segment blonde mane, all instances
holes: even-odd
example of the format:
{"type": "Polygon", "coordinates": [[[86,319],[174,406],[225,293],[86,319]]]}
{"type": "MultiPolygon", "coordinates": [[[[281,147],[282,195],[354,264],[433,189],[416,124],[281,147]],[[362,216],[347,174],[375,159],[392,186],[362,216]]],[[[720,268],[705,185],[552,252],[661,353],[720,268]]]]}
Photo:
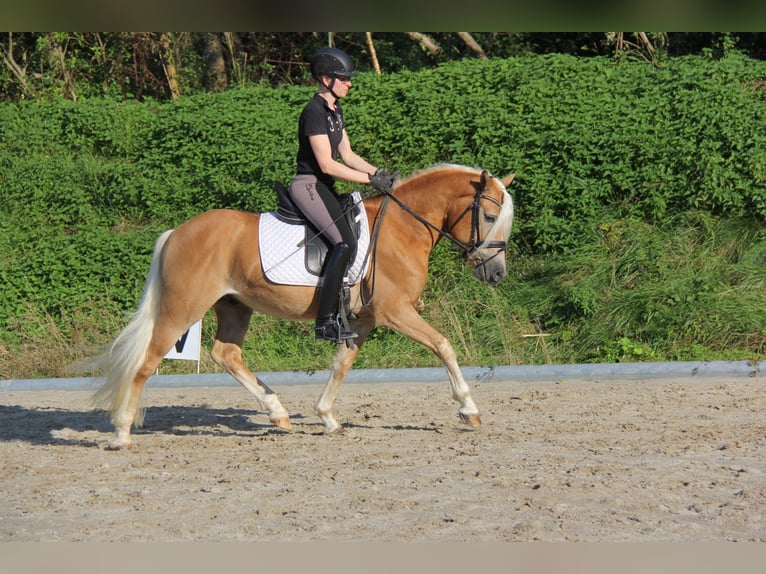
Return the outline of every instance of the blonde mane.
{"type": "Polygon", "coordinates": [[[442,172],[451,170],[471,173],[480,174],[482,170],[477,168],[470,167],[458,164],[448,163],[441,163],[414,172],[403,178],[396,181],[395,188],[397,186],[430,174],[436,172],[442,172]]]}

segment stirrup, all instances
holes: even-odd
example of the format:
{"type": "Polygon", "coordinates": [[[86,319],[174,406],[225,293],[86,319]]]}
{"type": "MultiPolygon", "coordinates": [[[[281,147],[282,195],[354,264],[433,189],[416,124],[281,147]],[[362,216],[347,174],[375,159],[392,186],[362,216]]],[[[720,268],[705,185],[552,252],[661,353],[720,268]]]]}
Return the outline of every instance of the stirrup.
{"type": "Polygon", "coordinates": [[[327,321],[318,322],[315,327],[315,340],[328,340],[337,344],[340,344],[346,341],[358,338],[357,332],[342,330],[338,318],[334,318],[327,321]]]}

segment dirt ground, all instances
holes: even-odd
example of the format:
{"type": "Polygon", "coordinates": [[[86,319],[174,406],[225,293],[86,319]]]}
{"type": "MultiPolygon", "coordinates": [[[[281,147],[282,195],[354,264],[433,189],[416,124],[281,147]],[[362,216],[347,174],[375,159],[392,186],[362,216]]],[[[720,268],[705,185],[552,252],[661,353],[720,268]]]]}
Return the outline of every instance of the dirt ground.
{"type": "Polygon", "coordinates": [[[475,432],[461,426],[446,383],[345,384],[336,405],[336,416],[347,427],[343,435],[325,436],[312,408],[321,387],[316,385],[274,387],[292,416],[293,433],[275,431],[250,395],[240,387],[165,389],[148,387],[145,393],[148,408],[145,427],[135,432],[132,451],[106,452],[113,429],[102,413],[90,410],[90,391],[0,391],[0,541],[534,541],[766,541],[766,397],[763,378],[703,379],[627,381],[483,382],[471,384],[485,425],[475,432]]]}

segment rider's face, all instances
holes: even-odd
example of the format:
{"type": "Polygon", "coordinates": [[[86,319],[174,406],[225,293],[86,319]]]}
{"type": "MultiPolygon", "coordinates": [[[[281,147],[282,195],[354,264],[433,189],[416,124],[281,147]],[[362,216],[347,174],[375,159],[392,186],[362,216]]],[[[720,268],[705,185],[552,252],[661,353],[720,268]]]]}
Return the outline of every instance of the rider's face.
{"type": "Polygon", "coordinates": [[[342,98],[346,96],[352,84],[351,78],[343,76],[334,76],[334,85],[333,82],[333,77],[329,77],[325,76],[323,83],[329,89],[331,89],[338,98],[342,98]]]}

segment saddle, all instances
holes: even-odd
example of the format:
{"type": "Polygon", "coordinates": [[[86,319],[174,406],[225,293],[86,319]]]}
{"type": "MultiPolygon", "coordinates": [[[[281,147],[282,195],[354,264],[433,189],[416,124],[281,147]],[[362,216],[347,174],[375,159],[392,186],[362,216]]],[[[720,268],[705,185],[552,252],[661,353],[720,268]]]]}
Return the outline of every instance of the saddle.
{"type": "MultiPolygon", "coordinates": [[[[302,213],[290,196],[287,190],[281,182],[275,180],[275,189],[277,197],[277,208],[273,215],[285,224],[305,226],[305,265],[308,272],[318,277],[322,275],[324,263],[331,246],[324,238],[319,231],[302,213]]],[[[358,240],[361,233],[361,206],[354,203],[354,199],[351,194],[345,194],[338,197],[343,212],[350,227],[358,240]]]]}

